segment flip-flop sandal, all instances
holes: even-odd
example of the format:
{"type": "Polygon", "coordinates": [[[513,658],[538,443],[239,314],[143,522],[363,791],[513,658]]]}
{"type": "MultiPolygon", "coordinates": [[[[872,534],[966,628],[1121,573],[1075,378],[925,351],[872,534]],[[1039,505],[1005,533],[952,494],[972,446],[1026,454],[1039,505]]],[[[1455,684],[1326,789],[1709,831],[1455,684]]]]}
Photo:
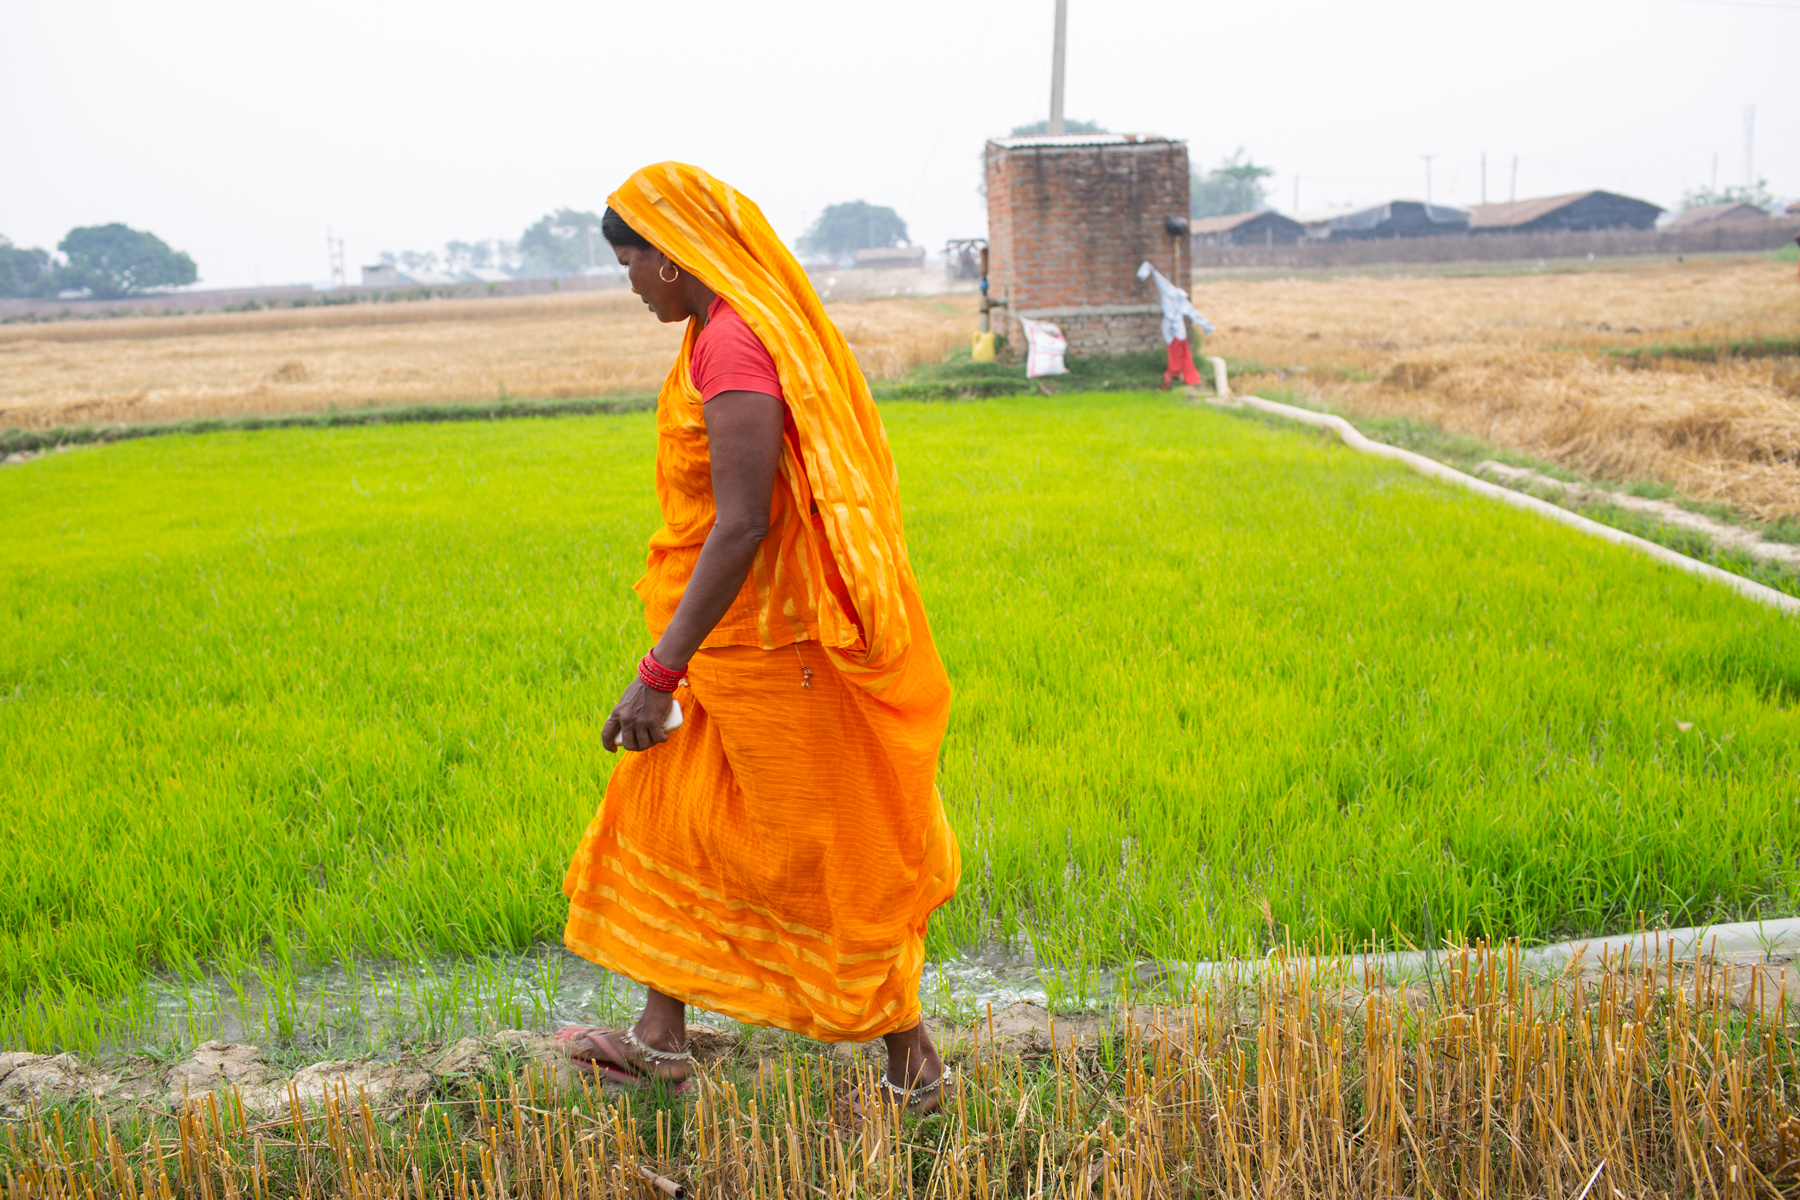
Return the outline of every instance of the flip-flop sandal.
{"type": "Polygon", "coordinates": [[[648,1046],[629,1029],[605,1029],[569,1026],[557,1031],[555,1039],[575,1066],[609,1082],[634,1088],[666,1087],[671,1095],[688,1091],[693,1082],[694,1057],[690,1051],[664,1051],[648,1046]],[[579,1039],[608,1057],[602,1058],[577,1054],[574,1047],[579,1039]],[[678,1079],[659,1074],[659,1067],[684,1067],[687,1073],[678,1079]]]}

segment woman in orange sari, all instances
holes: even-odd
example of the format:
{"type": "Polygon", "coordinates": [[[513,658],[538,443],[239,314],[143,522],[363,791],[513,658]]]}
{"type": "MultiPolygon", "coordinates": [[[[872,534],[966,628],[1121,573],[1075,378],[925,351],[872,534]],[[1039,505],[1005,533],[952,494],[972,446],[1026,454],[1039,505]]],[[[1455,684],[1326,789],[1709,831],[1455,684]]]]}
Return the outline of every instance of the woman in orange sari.
{"type": "Polygon", "coordinates": [[[602,228],[637,292],[662,322],[687,321],[687,336],[658,398],[656,484],[664,525],[652,536],[640,593],[653,645],[602,729],[605,749],[634,751],[618,765],[563,881],[571,906],[564,940],[572,951],[648,987],[645,1010],[631,1029],[565,1029],[559,1036],[574,1059],[617,1083],[683,1086],[693,1068],[686,1050],[686,1005],[828,1041],[886,1040],[890,1060],[882,1087],[913,1112],[935,1108],[944,1067],[922,1023],[918,994],[927,916],[955,892],[960,856],[934,781],[950,696],[905,550],[895,467],[866,382],[804,273],[752,202],[693,166],[664,162],[637,172],[610,198],[602,228]]]}

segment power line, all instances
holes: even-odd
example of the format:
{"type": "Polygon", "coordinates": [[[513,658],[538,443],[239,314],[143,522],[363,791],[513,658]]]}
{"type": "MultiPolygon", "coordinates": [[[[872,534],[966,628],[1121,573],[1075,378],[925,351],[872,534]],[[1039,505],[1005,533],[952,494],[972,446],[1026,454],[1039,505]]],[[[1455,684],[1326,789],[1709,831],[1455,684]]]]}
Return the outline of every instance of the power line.
{"type": "Polygon", "coordinates": [[[913,205],[925,179],[951,117],[956,111],[957,102],[977,59],[982,57],[987,49],[986,33],[997,5],[997,0],[990,0],[982,24],[981,30],[972,44],[963,72],[949,101],[912,192],[909,196],[905,212],[913,216],[913,205]]]}

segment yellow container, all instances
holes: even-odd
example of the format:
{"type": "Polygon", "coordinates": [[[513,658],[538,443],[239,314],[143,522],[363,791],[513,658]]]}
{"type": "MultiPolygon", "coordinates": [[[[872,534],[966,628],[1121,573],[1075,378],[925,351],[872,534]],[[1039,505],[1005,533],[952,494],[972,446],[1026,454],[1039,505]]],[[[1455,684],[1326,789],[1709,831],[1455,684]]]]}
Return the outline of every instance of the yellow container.
{"type": "Polygon", "coordinates": [[[973,335],[971,355],[973,362],[995,362],[995,334],[991,332],[977,332],[973,335]]]}

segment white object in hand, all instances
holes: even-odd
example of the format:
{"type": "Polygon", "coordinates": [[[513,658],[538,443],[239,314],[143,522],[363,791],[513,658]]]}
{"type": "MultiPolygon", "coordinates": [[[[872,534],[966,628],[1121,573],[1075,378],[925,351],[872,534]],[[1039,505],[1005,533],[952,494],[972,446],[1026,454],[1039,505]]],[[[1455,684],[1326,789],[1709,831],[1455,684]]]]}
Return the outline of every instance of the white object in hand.
{"type": "MultiPolygon", "coordinates": [[[[671,733],[680,728],[683,723],[683,716],[679,700],[671,702],[671,708],[662,725],[663,731],[671,733]]],[[[620,740],[617,744],[619,750],[630,752],[631,748],[624,745],[620,740]]]]}

